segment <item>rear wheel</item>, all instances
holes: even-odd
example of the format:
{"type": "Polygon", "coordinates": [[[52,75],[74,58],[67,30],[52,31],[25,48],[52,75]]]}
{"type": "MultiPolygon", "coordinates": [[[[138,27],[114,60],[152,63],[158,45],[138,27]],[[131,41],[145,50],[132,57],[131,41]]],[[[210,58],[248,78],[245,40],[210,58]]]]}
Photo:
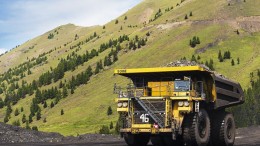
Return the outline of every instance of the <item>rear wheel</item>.
{"type": "Polygon", "coordinates": [[[200,146],[205,146],[208,144],[210,136],[210,120],[207,111],[203,109],[202,109],[198,112],[200,113],[193,113],[185,116],[185,118],[183,122],[183,137],[184,145],[193,146],[191,145],[200,146]]]}
{"type": "Polygon", "coordinates": [[[150,136],[149,135],[141,134],[134,135],[129,133],[125,133],[124,135],[124,139],[128,146],[147,146],[148,143],[150,139],[150,136]]]}
{"type": "Polygon", "coordinates": [[[217,114],[213,117],[212,124],[212,130],[214,130],[214,132],[212,132],[211,137],[212,145],[217,146],[233,146],[235,139],[235,124],[233,115],[229,113],[226,112],[222,112],[217,114]]]}

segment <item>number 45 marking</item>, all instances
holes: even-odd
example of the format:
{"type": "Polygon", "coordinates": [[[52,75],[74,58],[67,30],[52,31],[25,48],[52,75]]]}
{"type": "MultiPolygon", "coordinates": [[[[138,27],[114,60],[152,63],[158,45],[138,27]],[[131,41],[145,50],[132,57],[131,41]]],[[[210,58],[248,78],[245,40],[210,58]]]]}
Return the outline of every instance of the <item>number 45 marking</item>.
{"type": "Polygon", "coordinates": [[[146,114],[142,114],[140,117],[140,120],[141,118],[142,122],[147,123],[149,122],[149,118],[147,117],[150,115],[146,114]]]}

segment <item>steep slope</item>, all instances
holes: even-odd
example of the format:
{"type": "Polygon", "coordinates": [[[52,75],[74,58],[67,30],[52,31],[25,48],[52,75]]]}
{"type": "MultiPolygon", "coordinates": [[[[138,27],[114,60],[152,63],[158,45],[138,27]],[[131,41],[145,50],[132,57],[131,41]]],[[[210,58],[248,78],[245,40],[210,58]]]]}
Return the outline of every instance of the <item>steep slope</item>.
{"type": "MultiPolygon", "coordinates": [[[[30,126],[38,125],[39,130],[60,132],[65,135],[71,135],[97,132],[102,125],[116,124],[117,116],[115,109],[113,90],[113,84],[118,83],[123,85],[128,81],[118,76],[113,76],[113,68],[122,68],[152,67],[165,65],[170,62],[185,57],[190,60],[194,54],[196,58],[200,56],[200,62],[208,62],[212,59],[215,70],[234,80],[239,81],[245,89],[250,85],[250,81],[249,74],[259,68],[260,59],[259,55],[260,47],[260,10],[256,7],[260,5],[260,1],[256,0],[248,0],[244,1],[234,0],[229,1],[223,0],[186,0],[182,2],[179,0],[165,0],[161,1],[153,0],[145,0],[118,18],[103,26],[98,26],[86,28],[75,26],[71,24],[61,26],[25,43],[6,54],[0,57],[1,72],[7,71],[9,68],[13,68],[26,61],[31,61],[33,57],[37,58],[40,55],[46,56],[47,60],[30,68],[31,74],[27,75],[27,69],[22,80],[20,74],[12,77],[19,78],[17,82],[21,87],[23,79],[28,84],[38,80],[39,76],[48,71],[52,71],[58,65],[62,58],[66,59],[68,55],[75,54],[81,55],[93,49],[99,50],[102,43],[109,43],[110,39],[115,40],[121,36],[128,35],[129,41],[126,40],[119,44],[123,48],[118,53],[118,60],[111,65],[106,67],[99,73],[91,77],[87,84],[82,84],[76,88],[73,94],[69,93],[68,97],[61,99],[52,109],[49,104],[56,99],[47,99],[48,108],[43,108],[43,104],[39,104],[41,108],[41,119],[37,121],[35,116],[30,126]],[[141,38],[147,39],[146,45],[136,49],[129,49],[130,42],[136,40],[136,35],[140,41],[141,38]],[[231,58],[223,60],[225,62],[219,62],[218,57],[219,50],[223,55],[225,51],[231,51],[231,58]],[[189,46],[190,40],[195,36],[199,37],[200,43],[194,48],[189,46]],[[107,108],[112,105],[113,114],[107,117],[107,108]],[[231,66],[231,59],[235,61],[235,65],[231,66]],[[59,114],[63,108],[65,115],[59,114]],[[236,62],[239,57],[239,64],[236,62]],[[184,19],[187,14],[188,19],[184,19]],[[49,34],[54,34],[54,38],[49,34]]],[[[72,77],[84,71],[90,66],[95,70],[97,61],[103,60],[110,52],[117,47],[113,46],[108,48],[89,60],[78,66],[73,70],[66,71],[64,77],[56,82],[52,81],[52,84],[39,87],[40,90],[49,89],[53,87],[59,87],[60,80],[64,83],[69,83],[72,79],[72,77]]],[[[27,119],[30,113],[30,107],[36,91],[31,95],[26,95],[26,97],[19,100],[17,104],[13,105],[9,123],[22,119],[22,115],[25,114],[27,119]],[[24,110],[17,116],[14,115],[15,108],[20,110],[22,106],[24,110]]],[[[0,119],[4,120],[7,106],[0,110],[0,119]]],[[[4,80],[3,82],[7,87],[11,87],[11,81],[4,80]]],[[[4,101],[6,93],[2,93],[0,96],[4,101]]],[[[71,93],[71,88],[67,90],[71,93]]],[[[21,126],[25,126],[24,122],[21,126]]]]}

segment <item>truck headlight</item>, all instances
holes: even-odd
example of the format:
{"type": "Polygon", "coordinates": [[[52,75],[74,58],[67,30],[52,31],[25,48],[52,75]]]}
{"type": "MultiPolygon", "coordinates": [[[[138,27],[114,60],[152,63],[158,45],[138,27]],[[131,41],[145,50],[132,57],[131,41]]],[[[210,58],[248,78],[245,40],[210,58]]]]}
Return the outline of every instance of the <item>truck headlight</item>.
{"type": "Polygon", "coordinates": [[[123,103],[119,102],[117,105],[119,108],[122,107],[123,103]]]}
{"type": "Polygon", "coordinates": [[[185,101],[184,104],[185,107],[188,107],[189,106],[189,102],[187,101],[185,101]]]}
{"type": "Polygon", "coordinates": [[[123,102],[123,105],[122,105],[125,109],[128,105],[128,103],[127,102],[123,102]]]}
{"type": "Polygon", "coordinates": [[[179,101],[178,104],[179,107],[181,107],[185,104],[184,103],[183,101],[179,101]]]}

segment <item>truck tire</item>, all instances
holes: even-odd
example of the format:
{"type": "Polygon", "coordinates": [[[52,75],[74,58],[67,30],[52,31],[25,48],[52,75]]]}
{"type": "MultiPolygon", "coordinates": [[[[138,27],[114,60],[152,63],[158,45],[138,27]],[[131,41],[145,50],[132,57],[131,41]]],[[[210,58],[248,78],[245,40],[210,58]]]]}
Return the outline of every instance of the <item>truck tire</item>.
{"type": "Polygon", "coordinates": [[[147,146],[148,143],[150,139],[150,136],[149,135],[139,134],[134,135],[130,133],[125,133],[124,135],[124,139],[128,146],[138,146],[136,145],[141,146],[147,146]]]}
{"type": "Polygon", "coordinates": [[[208,142],[209,144],[210,134],[210,119],[206,110],[202,109],[198,112],[200,113],[192,113],[188,115],[186,115],[184,120],[183,123],[183,137],[184,145],[193,146],[207,146],[208,142]]]}
{"type": "Polygon", "coordinates": [[[232,146],[234,145],[235,137],[235,124],[233,115],[229,113],[223,111],[223,112],[214,115],[212,122],[212,130],[215,132],[212,132],[211,137],[211,144],[214,146],[232,146]]]}

